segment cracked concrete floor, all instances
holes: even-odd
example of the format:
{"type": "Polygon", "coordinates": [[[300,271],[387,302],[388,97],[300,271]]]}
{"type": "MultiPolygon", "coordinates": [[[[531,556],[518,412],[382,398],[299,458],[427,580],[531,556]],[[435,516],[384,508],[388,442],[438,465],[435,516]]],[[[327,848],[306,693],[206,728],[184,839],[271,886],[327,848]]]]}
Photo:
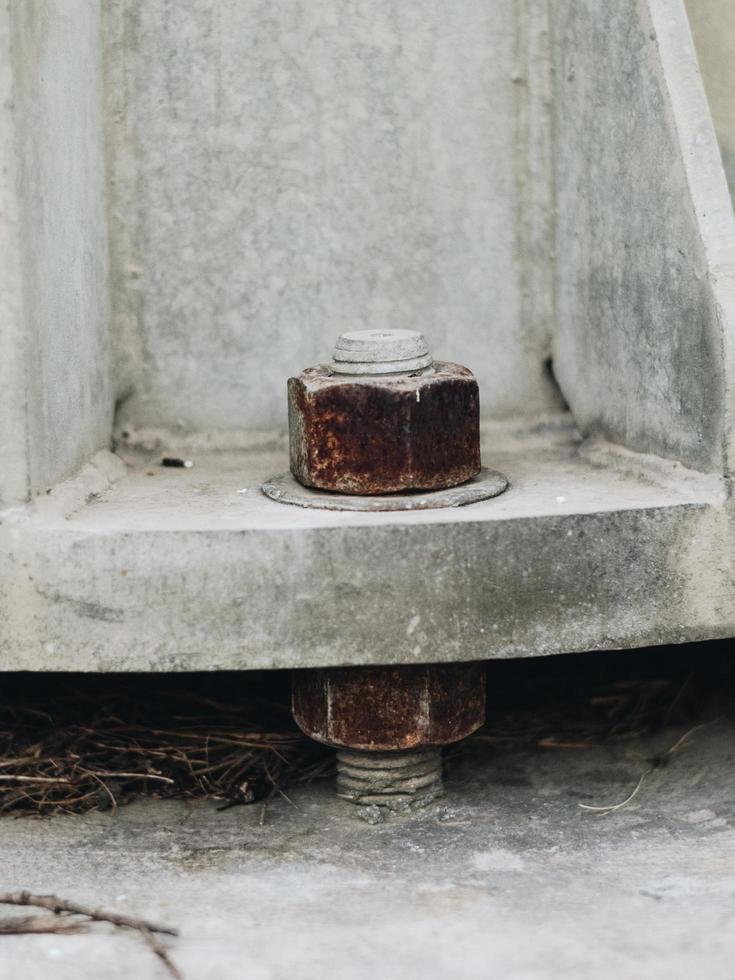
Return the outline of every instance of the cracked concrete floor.
{"type": "MultiPolygon", "coordinates": [[[[692,732],[680,749],[648,775],[630,805],[604,815],[582,810],[578,804],[610,804],[625,799],[654,759],[673,745],[685,729],[675,726],[648,739],[589,749],[506,749],[481,740],[468,747],[453,766],[445,799],[419,815],[376,826],[367,825],[333,797],[330,783],[313,784],[293,793],[294,808],[281,799],[270,806],[262,828],[257,805],[217,812],[213,805],[149,801],[128,806],[113,814],[0,821],[1,887],[48,892],[177,924],[182,934],[169,947],[186,980],[322,978],[492,978],[642,977],[732,979],[735,975],[735,721],[722,717],[692,732]]],[[[0,937],[0,977],[69,980],[165,977],[167,972],[136,935],[116,933],[103,925],[87,935],[0,937]]]]}

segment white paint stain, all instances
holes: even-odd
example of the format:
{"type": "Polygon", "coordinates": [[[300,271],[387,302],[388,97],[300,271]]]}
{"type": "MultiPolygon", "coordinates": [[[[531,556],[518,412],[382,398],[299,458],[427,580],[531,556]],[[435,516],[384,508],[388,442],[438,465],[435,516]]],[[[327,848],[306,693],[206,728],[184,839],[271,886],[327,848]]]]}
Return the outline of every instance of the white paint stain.
{"type": "Polygon", "coordinates": [[[521,856],[505,849],[497,848],[489,850],[477,852],[473,855],[471,860],[474,867],[481,871],[522,871],[526,864],[521,856]]]}
{"type": "Polygon", "coordinates": [[[412,617],[407,627],[406,634],[407,636],[411,636],[419,625],[421,617],[417,614],[412,617]]]}
{"type": "Polygon", "coordinates": [[[717,815],[711,810],[705,809],[695,811],[691,811],[682,818],[688,823],[696,825],[696,824],[709,823],[715,821],[717,815]]]}

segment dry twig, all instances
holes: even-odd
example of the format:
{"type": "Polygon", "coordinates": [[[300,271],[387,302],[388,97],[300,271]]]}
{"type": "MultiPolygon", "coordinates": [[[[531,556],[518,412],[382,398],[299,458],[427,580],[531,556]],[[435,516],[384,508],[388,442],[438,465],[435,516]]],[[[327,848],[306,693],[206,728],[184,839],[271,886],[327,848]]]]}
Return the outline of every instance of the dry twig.
{"type": "Polygon", "coordinates": [[[0,920],[0,934],[52,933],[59,934],[68,934],[88,931],[85,920],[110,923],[114,926],[137,931],[175,979],[183,980],[183,976],[171,959],[167,951],[154,934],[164,934],[170,936],[178,936],[178,929],[141,918],[91,907],[52,895],[39,895],[22,891],[0,893],[0,904],[41,908],[51,911],[53,916],[28,916],[11,919],[0,920]],[[66,916],[80,917],[72,920],[66,916]]]}
{"type": "Polygon", "coordinates": [[[170,974],[177,980],[184,980],[183,976],[171,959],[168,952],[165,948],[148,929],[143,928],[140,933],[154,954],[159,957],[170,974]]]}
{"type": "Polygon", "coordinates": [[[75,934],[87,932],[88,928],[84,923],[64,920],[52,915],[8,917],[0,920],[0,935],[42,934],[46,933],[53,934],[75,934]]]}
{"type": "Polygon", "coordinates": [[[172,936],[177,936],[179,931],[174,928],[139,918],[82,905],[76,902],[59,898],[53,895],[39,895],[24,891],[19,892],[0,892],[0,904],[19,906],[31,906],[48,910],[55,914],[69,913],[87,918],[91,920],[108,922],[119,927],[166,934],[172,936]]]}
{"type": "Polygon", "coordinates": [[[607,814],[613,812],[622,808],[629,804],[636,796],[641,788],[646,778],[657,768],[654,766],[643,772],[632,792],[622,801],[616,804],[598,806],[578,803],[578,806],[586,811],[595,812],[601,814],[607,814]]]}
{"type": "Polygon", "coordinates": [[[618,810],[628,805],[637,795],[647,777],[667,762],[668,758],[685,745],[694,733],[714,723],[720,719],[716,719],[695,726],[687,731],[661,756],[648,769],[643,772],[631,793],[623,800],[615,804],[598,806],[578,803],[579,808],[604,815],[618,810]]]}

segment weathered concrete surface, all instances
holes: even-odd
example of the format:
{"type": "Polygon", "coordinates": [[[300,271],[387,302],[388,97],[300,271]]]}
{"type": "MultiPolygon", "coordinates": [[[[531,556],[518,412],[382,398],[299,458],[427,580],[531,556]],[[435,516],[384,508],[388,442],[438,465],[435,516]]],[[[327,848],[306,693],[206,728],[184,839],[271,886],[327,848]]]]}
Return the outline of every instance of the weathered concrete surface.
{"type": "Polygon", "coordinates": [[[670,464],[600,447],[579,447],[570,429],[546,427],[531,438],[489,433],[483,457],[508,475],[512,487],[495,499],[448,511],[349,513],[302,509],[268,500],[259,490],[262,479],[286,467],[286,452],[199,452],[191,470],[161,468],[159,454],[140,460],[112,485],[98,467],[123,468],[109,453],[79,481],[0,518],[1,669],[174,670],[442,662],[673,642],[735,634],[732,560],[735,550],[721,481],[670,464]]]}
{"type": "Polygon", "coordinates": [[[447,9],[433,1],[415,13],[393,3],[307,5],[296,0],[279,9],[203,0],[180,11],[158,1],[114,0],[105,13],[113,287],[119,427],[161,426],[176,429],[267,429],[282,423],[284,378],[325,356],[337,331],[354,326],[415,326],[425,330],[440,357],[455,357],[477,371],[485,415],[536,414],[556,402],[543,363],[554,338],[554,371],[581,427],[638,450],[659,453],[705,470],[721,470],[732,453],[732,396],[735,232],[715,139],[682,0],[625,0],[623,4],[526,2],[492,7],[468,0],[447,9]]]}
{"type": "Polygon", "coordinates": [[[0,505],[27,499],[29,479],[27,452],[25,372],[25,328],[23,316],[23,276],[21,254],[21,219],[18,195],[18,170],[14,109],[14,81],[10,55],[12,26],[8,5],[3,3],[0,7],[0,266],[2,273],[0,284],[0,346],[4,355],[0,358],[0,445],[2,449],[2,467],[0,471],[0,505]]]}
{"type": "Polygon", "coordinates": [[[731,192],[735,197],[735,111],[733,107],[733,92],[735,88],[735,7],[730,0],[685,0],[701,70],[731,192]]]}
{"type": "MultiPolygon", "coordinates": [[[[278,799],[270,806],[265,826],[258,827],[259,806],[216,813],[214,807],[151,803],[123,809],[115,816],[0,821],[4,887],[57,893],[93,904],[144,914],[180,926],[182,936],[169,947],[186,980],[322,978],[327,974],[354,980],[390,978],[565,980],[569,977],[730,980],[735,952],[731,910],[735,888],[735,792],[733,785],[735,726],[724,720],[692,734],[687,744],[646,780],[636,798],[625,808],[604,816],[582,811],[578,804],[615,804],[629,795],[652,757],[671,747],[683,732],[678,727],[649,740],[620,743],[615,748],[519,751],[484,746],[447,781],[448,797],[415,817],[372,827],[349,815],[326,783],[291,793],[297,809],[278,799]]],[[[102,930],[87,936],[0,937],[1,974],[35,980],[164,978],[166,973],[138,937],[102,930]]]]}
{"type": "Polygon", "coordinates": [[[113,407],[110,362],[107,224],[99,2],[95,0],[52,0],[42,3],[3,3],[0,8],[0,210],[2,275],[0,279],[0,418],[0,503],[12,503],[44,489],[77,469],[94,451],[109,444],[113,407]]]}
{"type": "Polygon", "coordinates": [[[285,424],[284,379],[328,350],[340,329],[387,323],[424,329],[438,357],[456,356],[477,371],[485,414],[538,414],[556,400],[543,363],[557,319],[553,368],[583,432],[729,477],[735,418],[735,231],[713,131],[681,0],[480,3],[337,2],[276,4],[112,0],[100,21],[97,3],[53,1],[2,6],[0,246],[9,268],[0,297],[0,446],[0,668],[147,670],[468,659],[642,644],[734,633],[733,516],[718,476],[700,479],[670,464],[561,443],[540,423],[538,446],[487,444],[484,463],[508,472],[510,492],[464,511],[398,515],[306,513],[260,498],[259,481],[287,467],[267,426],[285,424]],[[115,392],[122,400],[119,433],[145,426],[199,431],[194,470],[162,471],[140,457],[124,477],[108,453],[64,485],[56,482],[110,438],[112,390],[107,381],[105,262],[109,243],[114,283],[115,392]],[[259,432],[263,452],[203,451],[211,429],[259,432]],[[105,232],[102,136],[107,140],[109,242],[105,232]],[[5,506],[48,486],[31,508],[5,506]]]}
{"type": "Polygon", "coordinates": [[[114,0],[106,6],[107,117],[111,128],[111,242],[117,378],[121,425],[265,430],[282,423],[285,378],[327,357],[341,330],[374,327],[417,328],[425,333],[438,358],[470,364],[479,378],[487,414],[535,414],[560,405],[543,365],[549,346],[548,213],[538,214],[548,189],[548,169],[535,161],[548,149],[548,108],[536,79],[546,66],[538,0],[407,4],[390,0],[261,3],[257,0],[199,0],[181,6],[156,0],[114,0]],[[525,194],[533,199],[532,213],[525,214],[525,194]]]}
{"type": "Polygon", "coordinates": [[[589,0],[574,4],[552,1],[554,28],[554,148],[556,183],[556,242],[557,323],[554,344],[554,370],[577,422],[585,433],[596,432],[630,448],[675,458],[696,468],[717,470],[723,466],[723,445],[730,453],[733,367],[731,349],[735,308],[735,224],[712,125],[681,0],[628,0],[608,5],[589,0]]]}

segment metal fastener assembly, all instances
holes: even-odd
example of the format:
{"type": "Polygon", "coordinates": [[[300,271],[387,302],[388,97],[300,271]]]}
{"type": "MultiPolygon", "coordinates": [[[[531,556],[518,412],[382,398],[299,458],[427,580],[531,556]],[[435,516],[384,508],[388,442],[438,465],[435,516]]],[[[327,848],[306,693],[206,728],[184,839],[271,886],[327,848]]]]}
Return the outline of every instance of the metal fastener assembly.
{"type": "MultiPolygon", "coordinates": [[[[478,385],[470,369],[453,363],[434,361],[424,336],[411,330],[370,330],[343,333],[337,341],[331,364],[308,368],[288,381],[290,472],[265,482],[263,492],[272,499],[302,506],[346,510],[420,509],[436,506],[458,506],[502,494],[508,483],[501,473],[480,469],[478,385]]],[[[293,712],[298,725],[311,737],[337,749],[337,791],[375,821],[385,812],[404,812],[435,799],[442,791],[441,747],[466,737],[483,723],[485,712],[485,678],[482,664],[338,668],[296,672],[293,683],[293,712]]]]}
{"type": "Polygon", "coordinates": [[[465,738],[483,724],[485,716],[485,665],[473,663],[390,667],[340,668],[297,671],[293,680],[293,715],[304,732],[314,739],[337,749],[337,793],[350,802],[395,812],[409,810],[433,800],[442,793],[441,747],[465,738]]]}
{"type": "Polygon", "coordinates": [[[337,794],[342,798],[362,806],[386,809],[399,814],[430,802],[443,794],[441,749],[434,747],[424,749],[393,752],[373,752],[343,749],[337,751],[337,794]]]}
{"type": "Polygon", "coordinates": [[[331,364],[308,368],[288,381],[290,453],[291,471],[302,485],[345,494],[366,495],[393,493],[408,490],[439,490],[463,483],[480,472],[479,399],[477,382],[470,369],[448,362],[434,362],[423,335],[407,330],[345,332],[338,339],[331,364]]]}

